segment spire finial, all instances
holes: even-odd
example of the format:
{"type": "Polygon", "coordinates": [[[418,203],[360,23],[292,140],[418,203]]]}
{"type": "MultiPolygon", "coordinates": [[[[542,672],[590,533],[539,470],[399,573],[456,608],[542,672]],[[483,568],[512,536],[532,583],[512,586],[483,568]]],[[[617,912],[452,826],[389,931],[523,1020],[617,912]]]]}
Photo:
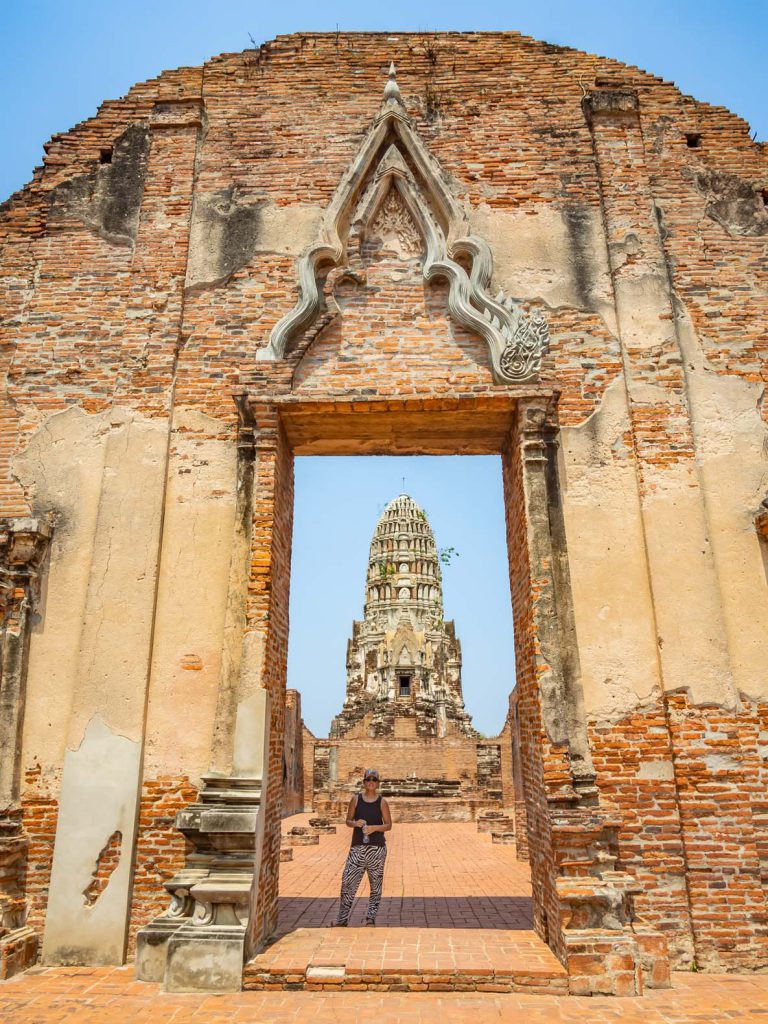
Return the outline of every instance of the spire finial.
{"type": "Polygon", "coordinates": [[[394,62],[391,61],[388,74],[388,80],[384,89],[384,101],[386,104],[397,103],[403,107],[402,99],[396,79],[396,70],[394,62]]]}

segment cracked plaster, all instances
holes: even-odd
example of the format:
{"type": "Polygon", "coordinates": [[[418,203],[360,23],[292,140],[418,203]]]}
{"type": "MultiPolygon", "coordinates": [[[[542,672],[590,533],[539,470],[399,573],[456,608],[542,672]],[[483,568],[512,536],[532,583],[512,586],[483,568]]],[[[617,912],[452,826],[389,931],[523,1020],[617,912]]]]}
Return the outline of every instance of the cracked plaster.
{"type": "Polygon", "coordinates": [[[112,732],[99,715],[94,715],[88,724],[79,747],[66,751],[43,945],[43,964],[48,965],[77,964],[118,964],[122,962],[125,933],[125,917],[130,888],[131,858],[130,843],[122,843],[119,859],[104,889],[90,906],[83,895],[92,882],[94,866],[104,846],[116,831],[132,836],[138,795],[136,781],[140,767],[141,743],[112,732]]]}

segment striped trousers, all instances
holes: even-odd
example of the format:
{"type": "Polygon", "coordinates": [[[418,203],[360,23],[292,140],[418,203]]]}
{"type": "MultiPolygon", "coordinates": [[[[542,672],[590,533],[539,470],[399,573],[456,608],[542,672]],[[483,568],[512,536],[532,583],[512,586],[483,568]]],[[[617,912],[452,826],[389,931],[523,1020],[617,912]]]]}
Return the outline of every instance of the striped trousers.
{"type": "Polygon", "coordinates": [[[366,921],[375,921],[381,900],[384,869],[387,851],[386,846],[367,845],[351,846],[345,866],[342,879],[338,921],[341,925],[347,923],[357,891],[363,876],[367,872],[370,885],[370,894],[366,916],[366,921]]]}

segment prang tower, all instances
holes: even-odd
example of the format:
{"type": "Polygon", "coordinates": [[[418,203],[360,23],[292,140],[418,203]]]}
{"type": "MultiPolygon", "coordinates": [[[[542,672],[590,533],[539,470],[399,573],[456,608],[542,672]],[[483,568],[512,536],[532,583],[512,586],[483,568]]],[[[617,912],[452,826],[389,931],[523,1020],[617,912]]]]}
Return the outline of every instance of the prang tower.
{"type": "Polygon", "coordinates": [[[370,548],[363,621],[354,621],[347,651],[347,689],[343,710],[332,722],[331,737],[354,736],[404,736],[443,737],[453,735],[477,735],[464,708],[461,679],[461,649],[453,621],[444,621],[440,559],[431,527],[423,510],[407,494],[402,494],[387,505],[376,526],[370,548]]]}

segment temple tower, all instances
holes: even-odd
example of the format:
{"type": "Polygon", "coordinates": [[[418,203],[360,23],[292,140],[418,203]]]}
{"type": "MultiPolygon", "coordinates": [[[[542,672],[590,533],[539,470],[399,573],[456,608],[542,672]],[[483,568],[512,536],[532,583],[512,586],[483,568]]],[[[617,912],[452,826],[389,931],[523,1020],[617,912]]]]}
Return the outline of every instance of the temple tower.
{"type": "Polygon", "coordinates": [[[409,495],[401,494],[387,505],[376,526],[370,547],[363,621],[354,621],[347,651],[347,691],[343,709],[331,725],[331,737],[354,736],[398,736],[443,737],[458,734],[476,736],[464,706],[461,679],[461,649],[453,621],[444,621],[440,557],[426,514],[409,495]]]}

